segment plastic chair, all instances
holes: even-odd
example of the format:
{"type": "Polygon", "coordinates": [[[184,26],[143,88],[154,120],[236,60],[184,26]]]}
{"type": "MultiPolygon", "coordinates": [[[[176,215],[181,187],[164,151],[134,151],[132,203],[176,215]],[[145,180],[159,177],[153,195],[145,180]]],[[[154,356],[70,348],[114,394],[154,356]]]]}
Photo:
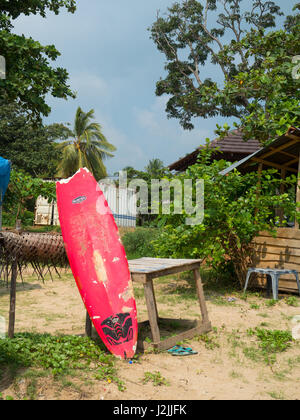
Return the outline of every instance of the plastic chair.
{"type": "Polygon", "coordinates": [[[296,270],[280,269],[272,269],[266,268],[268,269],[254,268],[249,268],[247,274],[244,290],[244,294],[245,293],[247,288],[250,277],[252,273],[258,273],[267,275],[268,283],[268,290],[270,285],[269,283],[269,279],[271,279],[272,290],[273,294],[273,299],[278,300],[278,289],[279,277],[282,275],[287,274],[291,274],[295,275],[296,280],[298,288],[299,294],[300,296],[300,288],[298,272],[296,270]]]}

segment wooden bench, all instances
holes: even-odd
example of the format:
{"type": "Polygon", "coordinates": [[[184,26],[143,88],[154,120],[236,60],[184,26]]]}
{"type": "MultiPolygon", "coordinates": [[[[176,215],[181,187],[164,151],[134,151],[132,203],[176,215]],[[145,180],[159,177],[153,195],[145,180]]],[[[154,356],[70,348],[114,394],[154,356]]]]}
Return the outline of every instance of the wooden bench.
{"type": "MultiPolygon", "coordinates": [[[[150,324],[152,339],[152,343],[144,342],[139,341],[139,346],[145,349],[150,346],[162,350],[169,349],[179,341],[192,338],[196,335],[200,335],[211,330],[211,324],[209,320],[199,269],[202,261],[198,259],[170,259],[150,258],[147,257],[129,261],[129,265],[132,281],[142,283],[144,287],[144,291],[149,320],[143,323],[139,324],[139,328],[146,323],[150,324]],[[153,280],[160,277],[186,271],[193,270],[202,319],[201,321],[195,321],[196,326],[174,336],[169,337],[162,341],[159,326],[159,322],[164,319],[159,318],[155,296],[153,280]]],[[[87,335],[91,336],[91,322],[87,313],[86,332],[87,335]]]]}

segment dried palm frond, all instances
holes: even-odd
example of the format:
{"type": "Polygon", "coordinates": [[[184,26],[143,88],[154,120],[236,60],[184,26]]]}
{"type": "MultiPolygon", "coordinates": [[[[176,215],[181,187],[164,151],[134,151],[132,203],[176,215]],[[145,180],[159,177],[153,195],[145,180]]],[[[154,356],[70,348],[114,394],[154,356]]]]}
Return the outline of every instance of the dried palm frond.
{"type": "Polygon", "coordinates": [[[31,266],[38,277],[44,281],[45,275],[49,273],[52,279],[51,269],[59,275],[58,268],[67,268],[69,265],[62,236],[58,234],[40,233],[17,233],[9,231],[3,231],[0,235],[0,279],[6,281],[8,285],[13,262],[17,260],[18,270],[22,279],[22,273],[27,266],[31,266]]]}

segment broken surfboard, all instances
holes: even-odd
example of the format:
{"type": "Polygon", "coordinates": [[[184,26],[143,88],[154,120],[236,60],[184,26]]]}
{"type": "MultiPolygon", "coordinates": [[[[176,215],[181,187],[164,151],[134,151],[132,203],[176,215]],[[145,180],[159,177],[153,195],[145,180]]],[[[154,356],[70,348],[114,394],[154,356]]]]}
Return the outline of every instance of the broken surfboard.
{"type": "Polygon", "coordinates": [[[102,191],[91,173],[85,168],[81,168],[74,176],[68,179],[59,181],[56,185],[58,210],[62,233],[71,269],[84,304],[97,332],[109,351],[118,357],[125,359],[133,357],[136,351],[138,328],[136,306],[128,263],[115,220],[102,191]]]}

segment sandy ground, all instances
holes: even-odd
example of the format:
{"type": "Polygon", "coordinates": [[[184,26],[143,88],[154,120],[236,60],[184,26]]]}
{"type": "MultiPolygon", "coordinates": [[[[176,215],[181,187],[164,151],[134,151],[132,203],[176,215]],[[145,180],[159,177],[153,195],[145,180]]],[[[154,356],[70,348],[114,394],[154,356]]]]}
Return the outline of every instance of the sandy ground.
{"type": "MultiPolygon", "coordinates": [[[[132,364],[125,361],[116,361],[119,377],[125,382],[126,390],[121,393],[115,384],[96,380],[91,377],[72,377],[68,383],[55,382],[51,377],[42,377],[38,379],[36,399],[69,399],[162,400],[203,400],[220,399],[224,400],[255,399],[300,399],[300,346],[296,340],[287,351],[276,355],[276,363],[270,367],[263,361],[245,355],[245,348],[257,345],[254,338],[246,334],[248,329],[258,327],[273,329],[291,330],[293,316],[300,315],[300,307],[287,305],[286,298],[282,298],[275,306],[268,306],[268,300],[264,297],[251,295],[245,301],[239,293],[220,296],[207,290],[206,295],[209,316],[214,329],[205,338],[197,337],[184,343],[192,348],[199,354],[185,357],[174,357],[166,352],[141,354],[137,361],[132,364]],[[167,382],[159,386],[152,382],[142,383],[146,372],[158,372],[167,382]],[[228,297],[235,297],[235,302],[228,302],[228,297]]],[[[16,320],[16,332],[45,332],[53,334],[83,334],[85,325],[85,310],[71,274],[66,274],[62,280],[47,281],[43,284],[35,279],[30,279],[24,285],[18,284],[16,320]]],[[[196,298],[183,298],[171,292],[180,284],[185,288],[186,280],[168,277],[156,285],[159,315],[174,318],[200,319],[199,307],[196,298]]],[[[9,395],[17,399],[26,394],[27,378],[20,373],[12,382],[6,375],[0,379],[0,391],[3,397],[9,395]]],[[[139,322],[148,318],[142,289],[135,285],[139,322]]],[[[0,315],[8,319],[9,293],[3,286],[0,290],[0,315]]],[[[300,304],[298,297],[296,305],[300,304]]]]}

